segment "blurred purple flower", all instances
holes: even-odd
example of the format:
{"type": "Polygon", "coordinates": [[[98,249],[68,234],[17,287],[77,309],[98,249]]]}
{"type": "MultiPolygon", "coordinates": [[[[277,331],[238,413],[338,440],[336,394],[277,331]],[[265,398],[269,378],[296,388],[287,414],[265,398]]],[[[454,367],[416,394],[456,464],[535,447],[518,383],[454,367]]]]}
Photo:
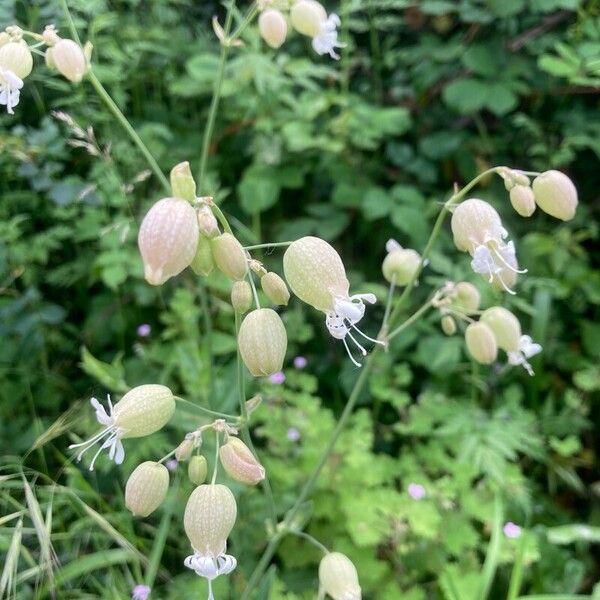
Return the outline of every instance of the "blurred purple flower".
{"type": "Polygon", "coordinates": [[[307,360],[305,357],[301,356],[296,356],[298,357],[295,357],[293,362],[294,366],[298,369],[304,369],[307,365],[307,360]]]}
{"type": "Polygon", "coordinates": [[[297,428],[293,427],[290,427],[287,432],[287,439],[293,442],[297,442],[299,440],[301,436],[300,432],[297,428]]]}
{"type": "Polygon", "coordinates": [[[178,461],[175,459],[169,459],[165,464],[166,468],[170,471],[173,471],[177,469],[178,465],[178,461]]]}
{"type": "Polygon", "coordinates": [[[512,522],[507,522],[503,528],[504,535],[508,538],[513,539],[519,538],[522,532],[521,527],[512,522]]]}
{"type": "Polygon", "coordinates": [[[146,337],[150,335],[151,331],[151,326],[148,324],[142,324],[138,326],[137,331],[137,335],[140,337],[146,337]]]}
{"type": "Polygon", "coordinates": [[[132,591],[132,600],[147,600],[150,594],[151,590],[150,586],[139,584],[134,587],[132,591]]]}
{"type": "Polygon", "coordinates": [[[269,381],[274,384],[280,384],[284,383],[286,379],[285,375],[282,371],[278,371],[269,376],[269,381]]]}
{"type": "Polygon", "coordinates": [[[414,483],[410,483],[407,489],[409,495],[415,500],[420,500],[426,497],[426,491],[424,486],[420,484],[414,483]]]}

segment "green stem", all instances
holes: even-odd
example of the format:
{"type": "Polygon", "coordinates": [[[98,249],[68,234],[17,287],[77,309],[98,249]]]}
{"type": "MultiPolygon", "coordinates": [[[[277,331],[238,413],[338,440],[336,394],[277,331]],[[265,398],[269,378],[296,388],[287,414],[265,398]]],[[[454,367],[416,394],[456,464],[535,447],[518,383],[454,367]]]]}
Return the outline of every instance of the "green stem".
{"type": "Polygon", "coordinates": [[[325,554],[329,554],[329,550],[320,542],[315,538],[309,534],[303,531],[290,530],[289,533],[298,537],[305,539],[320,550],[325,554]]]}
{"type": "Polygon", "coordinates": [[[289,246],[294,242],[290,241],[285,241],[287,242],[269,243],[265,243],[248,246],[244,246],[244,250],[250,251],[253,250],[266,248],[285,247],[289,246]]]}
{"type": "Polygon", "coordinates": [[[521,587],[523,574],[525,543],[526,537],[522,535],[517,553],[511,574],[508,591],[507,600],[515,600],[518,596],[521,587]]]}
{"type": "Polygon", "coordinates": [[[256,288],[252,271],[248,270],[248,276],[249,280],[252,290],[254,299],[256,306],[257,310],[261,308],[256,288]]]}
{"type": "Polygon", "coordinates": [[[390,333],[387,337],[388,340],[391,340],[420,318],[432,305],[434,299],[431,299],[422,306],[414,313],[400,325],[390,333]]]}
{"type": "Polygon", "coordinates": [[[198,404],[196,404],[178,396],[174,396],[175,400],[184,404],[189,405],[195,409],[200,411],[206,414],[214,417],[221,418],[231,421],[235,422],[239,420],[239,417],[237,416],[208,409],[198,404]]]}
{"type": "Polygon", "coordinates": [[[480,600],[486,600],[489,594],[498,565],[502,538],[503,503],[500,494],[496,493],[494,500],[494,508],[493,527],[483,568],[481,583],[478,598],[480,600]]]}
{"type": "Polygon", "coordinates": [[[264,572],[267,568],[281,540],[287,532],[280,531],[271,538],[268,544],[254,570],[242,595],[240,600],[249,600],[251,592],[258,584],[264,572]]]}
{"type": "Polygon", "coordinates": [[[386,303],[383,321],[382,320],[381,332],[387,332],[388,324],[389,319],[391,310],[393,297],[395,289],[396,276],[395,273],[392,277],[392,281],[390,284],[386,303]]]}
{"type": "Polygon", "coordinates": [[[246,16],[242,21],[242,22],[234,31],[229,37],[230,42],[237,40],[246,28],[252,21],[258,13],[259,9],[257,3],[254,3],[251,7],[246,16]]]}
{"type": "Polygon", "coordinates": [[[220,445],[219,432],[215,430],[215,458],[212,477],[211,481],[211,485],[215,485],[218,468],[219,458],[219,449],[220,445]]]}
{"type": "Polygon", "coordinates": [[[206,400],[208,405],[211,406],[212,401],[214,384],[212,352],[212,324],[209,300],[204,281],[200,279],[199,288],[199,294],[201,303],[201,307],[203,315],[205,334],[204,338],[205,354],[205,359],[207,363],[208,384],[207,388],[206,400]]]}
{"type": "Polygon", "coordinates": [[[224,230],[228,233],[233,234],[231,227],[227,219],[224,214],[218,206],[214,202],[209,206],[221,224],[224,230]]]}
{"type": "MultiPolygon", "coordinates": [[[[171,188],[168,180],[147,147],[103,86],[91,69],[86,75],[99,96],[144,156],[155,175],[161,183],[166,192],[170,194],[171,188]]],[[[71,34],[76,42],[81,46],[81,42],[76,29],[66,0],[60,0],[71,34]]]]}
{"type": "MultiPolygon", "coordinates": [[[[221,90],[224,77],[225,68],[229,51],[229,42],[221,43],[221,50],[219,64],[213,88],[213,92],[204,134],[200,161],[197,180],[199,190],[204,190],[204,180],[209,150],[215,123],[217,111],[220,103],[221,90]]],[[[228,38],[232,23],[235,0],[231,0],[228,7],[225,21],[224,30],[226,40],[228,38]]]]}

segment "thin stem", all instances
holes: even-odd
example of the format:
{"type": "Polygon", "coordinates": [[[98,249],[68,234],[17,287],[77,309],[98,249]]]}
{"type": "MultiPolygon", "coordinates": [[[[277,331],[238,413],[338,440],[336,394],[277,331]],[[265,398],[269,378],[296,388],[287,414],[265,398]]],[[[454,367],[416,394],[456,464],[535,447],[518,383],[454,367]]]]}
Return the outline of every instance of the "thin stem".
{"type": "Polygon", "coordinates": [[[389,318],[391,310],[393,295],[395,290],[396,274],[392,275],[392,281],[390,284],[385,310],[384,317],[382,322],[381,331],[385,333],[387,331],[388,323],[389,318]]]}
{"type": "MultiPolygon", "coordinates": [[[[93,72],[91,69],[87,75],[90,82],[102,100],[144,156],[155,175],[161,183],[166,192],[169,194],[171,190],[169,182],[147,147],[136,132],[118,106],[114,101],[93,72]]],[[[66,0],[60,0],[71,34],[76,42],[81,46],[81,42],[75,26],[66,0]]]]}
{"type": "Polygon", "coordinates": [[[220,443],[219,432],[215,429],[215,459],[211,481],[211,485],[215,485],[218,468],[219,458],[219,451],[220,443]]]}
{"type": "Polygon", "coordinates": [[[414,313],[400,325],[390,333],[387,337],[388,340],[391,340],[420,318],[433,304],[433,299],[430,299],[414,313]]]}
{"type": "MultiPolygon", "coordinates": [[[[213,88],[213,92],[206,125],[204,132],[203,142],[197,180],[199,189],[204,190],[204,180],[209,150],[215,123],[217,111],[219,106],[222,86],[227,59],[229,51],[229,40],[224,43],[222,43],[219,64],[213,88]]],[[[224,29],[225,39],[227,40],[231,28],[235,4],[235,0],[231,0],[228,7],[225,22],[224,29]]]]}
{"type": "Polygon", "coordinates": [[[218,206],[214,202],[209,206],[221,224],[224,230],[228,233],[232,234],[232,230],[227,219],[224,214],[218,206]]]}
{"type": "Polygon", "coordinates": [[[264,243],[248,246],[244,246],[244,250],[250,251],[251,250],[267,248],[283,247],[287,247],[293,243],[292,241],[285,241],[287,242],[268,243],[264,243]]]}
{"type": "Polygon", "coordinates": [[[309,534],[303,531],[295,530],[290,530],[289,533],[298,537],[305,539],[320,550],[325,554],[329,554],[329,550],[320,542],[315,538],[309,534]]]}
{"type": "Polygon", "coordinates": [[[175,449],[171,451],[166,455],[158,461],[158,464],[162,464],[168,459],[175,454],[177,449],[175,449]]]}
{"type": "Polygon", "coordinates": [[[262,555],[254,570],[242,595],[240,600],[248,600],[252,591],[258,584],[264,572],[268,566],[281,540],[287,532],[281,531],[272,537],[262,555]]]}
{"type": "Polygon", "coordinates": [[[489,594],[497,568],[498,564],[502,538],[503,503],[500,494],[496,493],[494,500],[494,508],[493,527],[490,540],[483,567],[480,590],[479,589],[478,600],[486,600],[489,594]]]}
{"type": "Polygon", "coordinates": [[[230,42],[233,42],[238,39],[243,32],[252,21],[257,14],[259,9],[257,3],[253,3],[250,9],[240,24],[229,37],[230,42]]]}
{"type": "Polygon", "coordinates": [[[239,421],[240,416],[232,415],[212,410],[199,405],[177,396],[173,396],[175,400],[190,406],[208,415],[219,418],[223,418],[230,421],[239,421]]]}
{"type": "Polygon", "coordinates": [[[212,348],[212,321],[210,311],[210,306],[209,299],[204,282],[200,279],[199,286],[199,293],[204,323],[204,342],[207,365],[208,382],[206,398],[208,405],[211,406],[213,394],[214,380],[213,371],[212,348]]]}
{"type": "Polygon", "coordinates": [[[252,271],[248,270],[248,276],[249,280],[252,290],[254,299],[256,306],[257,310],[261,308],[256,288],[252,271]]]}

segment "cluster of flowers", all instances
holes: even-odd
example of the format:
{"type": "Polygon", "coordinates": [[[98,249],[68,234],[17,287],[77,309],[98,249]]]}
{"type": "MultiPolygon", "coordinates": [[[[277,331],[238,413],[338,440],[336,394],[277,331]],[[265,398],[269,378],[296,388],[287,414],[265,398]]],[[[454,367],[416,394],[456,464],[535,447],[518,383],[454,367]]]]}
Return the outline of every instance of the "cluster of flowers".
{"type": "Polygon", "coordinates": [[[40,42],[32,48],[42,45],[48,46],[44,54],[46,64],[50,69],[55,70],[72,82],[79,83],[89,68],[89,61],[92,47],[88,45],[83,49],[73,40],[60,38],[53,25],[48,25],[42,34],[23,31],[19,26],[10,26],[0,33],[0,105],[6,106],[8,114],[14,114],[14,107],[18,104],[24,79],[31,74],[33,67],[33,56],[31,48],[23,38],[26,34],[40,42]]]}
{"type": "Polygon", "coordinates": [[[280,10],[270,7],[270,2],[262,2],[261,13],[258,20],[259,34],[270,47],[277,49],[285,42],[288,31],[288,19],[293,29],[299,33],[312,39],[312,48],[320,55],[327,54],[336,60],[340,58],[336,52],[336,48],[343,48],[344,44],[339,43],[337,39],[337,29],[340,25],[340,18],[335,14],[327,15],[325,8],[315,0],[296,0],[289,9],[289,14],[287,18],[280,10]]]}

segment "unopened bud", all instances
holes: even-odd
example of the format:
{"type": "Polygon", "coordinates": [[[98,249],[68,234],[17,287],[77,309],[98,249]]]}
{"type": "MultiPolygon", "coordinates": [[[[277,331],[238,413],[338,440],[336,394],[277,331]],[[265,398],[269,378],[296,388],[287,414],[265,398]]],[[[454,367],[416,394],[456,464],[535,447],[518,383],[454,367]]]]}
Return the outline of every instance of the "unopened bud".
{"type": "Polygon", "coordinates": [[[45,44],[52,46],[59,42],[61,38],[59,37],[57,33],[54,25],[47,25],[44,30],[42,34],[42,38],[45,44]]]}
{"type": "Polygon", "coordinates": [[[19,79],[24,79],[31,73],[33,66],[33,59],[32,54],[26,42],[20,40],[18,41],[9,41],[0,46],[0,67],[10,71],[16,75],[19,79]]]}
{"type": "Polygon", "coordinates": [[[185,438],[178,446],[175,451],[175,457],[178,462],[183,462],[187,461],[190,457],[195,447],[193,439],[189,438],[185,438]]]}
{"type": "Polygon", "coordinates": [[[465,314],[470,314],[478,310],[481,298],[479,291],[474,285],[469,282],[458,282],[454,289],[456,294],[452,301],[452,306],[456,309],[465,314]]]}
{"type": "Polygon", "coordinates": [[[114,405],[112,413],[115,426],[124,430],[120,438],[135,438],[149,435],[159,430],[169,421],[175,410],[175,401],[171,390],[166,386],[155,384],[147,384],[135,387],[125,394],[118,403],[114,405]]]}
{"type": "Polygon", "coordinates": [[[405,286],[411,281],[417,272],[420,266],[421,260],[419,253],[412,249],[408,249],[402,248],[398,245],[395,249],[389,251],[384,260],[382,266],[382,271],[385,278],[390,283],[394,282],[397,286],[405,286]]]}
{"type": "Polygon", "coordinates": [[[166,198],[155,203],[145,216],[142,222],[138,237],[138,243],[144,264],[145,278],[151,285],[159,285],[181,272],[191,263],[195,256],[198,244],[199,234],[195,210],[188,202],[180,198],[166,198]]]}
{"type": "Polygon", "coordinates": [[[207,462],[205,457],[201,455],[194,455],[190,460],[188,464],[188,476],[191,482],[197,485],[203,484],[206,479],[208,470],[207,462]]]}
{"type": "Polygon", "coordinates": [[[245,314],[251,307],[253,298],[250,284],[247,281],[243,280],[234,282],[231,293],[231,302],[235,312],[239,314],[245,314]]]}
{"type": "Polygon", "coordinates": [[[519,352],[519,343],[522,335],[520,323],[516,316],[508,310],[502,307],[497,306],[487,309],[481,316],[481,321],[487,324],[493,332],[499,347],[506,352],[519,352]]]}
{"type": "Polygon", "coordinates": [[[287,305],[290,297],[290,293],[284,280],[277,274],[273,272],[269,272],[261,277],[261,285],[264,292],[271,302],[278,305],[287,305]]]}
{"type": "Polygon", "coordinates": [[[246,274],[247,268],[246,254],[240,242],[230,233],[225,233],[212,239],[211,243],[214,261],[219,269],[228,277],[233,280],[243,280],[246,274]]]}
{"type": "Polygon", "coordinates": [[[510,190],[509,195],[511,204],[515,210],[520,216],[529,217],[534,213],[536,207],[534,193],[530,186],[516,185],[510,190]]]}
{"type": "Polygon", "coordinates": [[[164,465],[157,462],[147,461],[140,464],[131,474],[126,484],[125,493],[125,506],[131,511],[134,516],[146,517],[159,507],[165,499],[168,490],[169,480],[169,474],[168,470],[164,465]]]}
{"type": "Polygon", "coordinates": [[[236,481],[250,485],[256,485],[265,478],[265,470],[247,446],[239,438],[231,437],[219,450],[220,461],[223,467],[230,477],[236,481]]]}
{"type": "Polygon", "coordinates": [[[483,200],[475,199],[467,199],[459,204],[454,210],[451,220],[451,228],[453,233],[455,246],[460,250],[465,251],[472,252],[474,247],[487,243],[487,236],[492,232],[502,230],[502,225],[500,217],[496,210],[489,204],[483,200]]]}
{"type": "Polygon", "coordinates": [[[248,400],[246,402],[246,411],[250,414],[258,408],[258,407],[262,402],[262,396],[261,396],[257,394],[248,400]]]}
{"type": "Polygon", "coordinates": [[[530,182],[529,177],[522,172],[518,170],[505,167],[498,168],[498,174],[503,178],[506,190],[510,192],[513,187],[518,185],[523,186],[530,187],[530,182]]]}
{"type": "Polygon", "coordinates": [[[327,20],[327,14],[325,8],[318,2],[314,0],[299,0],[291,6],[290,14],[292,26],[300,33],[309,37],[314,37],[321,32],[321,24],[327,20]]]}
{"type": "Polygon", "coordinates": [[[249,259],[248,262],[248,266],[252,272],[256,274],[257,276],[262,278],[267,272],[262,263],[255,259],[249,259]]]}
{"type": "Polygon", "coordinates": [[[574,217],[578,201],[578,195],[575,186],[569,177],[559,171],[551,170],[543,173],[534,179],[532,186],[536,203],[543,211],[552,216],[565,221],[570,220],[574,217]]]}
{"type": "Polygon", "coordinates": [[[287,33],[287,24],[284,16],[279,10],[269,9],[262,12],[258,19],[258,24],[260,35],[271,48],[279,48],[285,41],[287,33]]]}
{"type": "Polygon", "coordinates": [[[361,600],[361,590],[356,569],[351,560],[344,554],[337,552],[328,552],[321,560],[319,567],[319,581],[321,590],[333,598],[333,600],[361,600]]]}
{"type": "Polygon", "coordinates": [[[474,360],[479,363],[484,364],[491,364],[497,358],[497,343],[493,332],[489,326],[483,322],[470,323],[465,332],[465,340],[467,349],[474,360]]]}
{"type": "Polygon", "coordinates": [[[65,78],[74,83],[79,83],[89,68],[83,49],[75,42],[69,39],[60,39],[57,43],[46,50],[46,63],[60,72],[65,78]]]}
{"type": "Polygon", "coordinates": [[[190,168],[189,162],[185,161],[173,167],[170,173],[170,182],[173,196],[177,198],[181,198],[191,203],[195,201],[196,195],[196,184],[190,168]]]}
{"type": "Polygon", "coordinates": [[[190,266],[195,273],[199,275],[206,276],[210,274],[214,267],[214,261],[210,239],[204,236],[200,236],[198,242],[196,252],[190,266]]]}
{"type": "Polygon", "coordinates": [[[197,487],[192,493],[187,503],[184,515],[184,528],[192,546],[197,552],[215,559],[225,551],[227,539],[235,523],[237,512],[237,507],[235,499],[231,491],[226,486],[219,484],[205,484],[197,487]]]}
{"type": "Polygon", "coordinates": [[[201,234],[209,238],[213,238],[220,234],[220,232],[217,220],[209,206],[205,205],[198,208],[198,223],[201,234]]]}
{"type": "Polygon", "coordinates": [[[444,315],[441,320],[441,326],[442,330],[446,335],[450,336],[455,333],[457,328],[456,323],[453,317],[449,315],[444,315]]]}
{"type": "Polygon", "coordinates": [[[253,376],[268,376],[281,370],[287,347],[287,334],[282,321],[278,314],[272,309],[264,308],[251,311],[244,319],[240,327],[238,338],[238,344],[243,362],[253,376]]]}

